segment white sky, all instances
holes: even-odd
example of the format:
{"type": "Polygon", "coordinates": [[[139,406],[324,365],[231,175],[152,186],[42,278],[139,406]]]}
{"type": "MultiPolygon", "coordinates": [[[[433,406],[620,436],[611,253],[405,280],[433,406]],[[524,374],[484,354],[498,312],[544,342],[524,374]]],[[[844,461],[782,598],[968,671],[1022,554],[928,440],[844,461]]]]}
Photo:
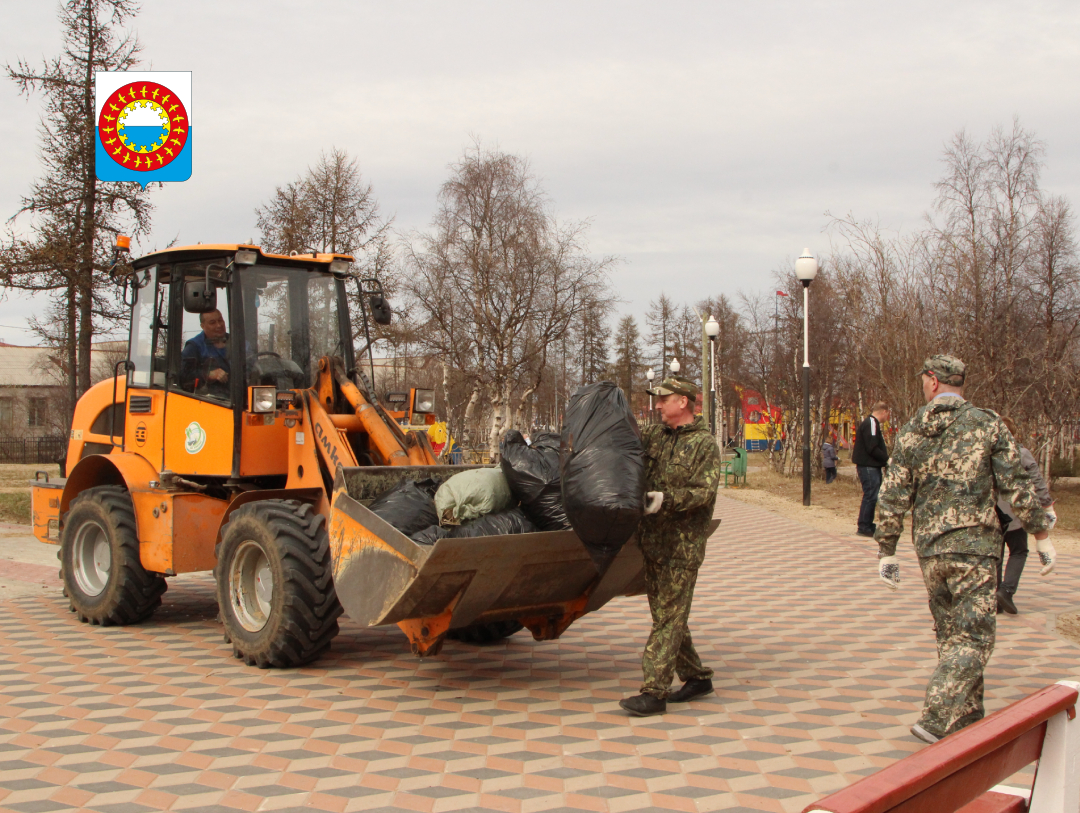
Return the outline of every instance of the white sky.
{"type": "MultiPolygon", "coordinates": [[[[963,127],[980,140],[1016,115],[1048,145],[1043,187],[1080,204],[1080,95],[1080,3],[915,0],[893,4],[857,2],[552,2],[331,2],[147,0],[135,24],[149,69],[192,71],[193,177],[155,193],[154,237],[133,248],[139,254],[169,243],[246,241],[256,237],[254,208],[334,145],[356,156],[382,207],[402,233],[427,227],[434,212],[437,190],[473,137],[529,159],[562,220],[591,219],[590,249],[624,259],[612,278],[627,311],[642,319],[648,303],[663,291],[680,303],[715,294],[771,290],[771,272],[808,246],[819,255],[829,250],[825,211],[876,219],[890,229],[915,228],[930,205],[944,143],[963,127]]],[[[41,99],[18,97],[13,82],[0,82],[0,215],[11,216],[38,171],[36,132],[41,99]]],[[[61,41],[53,2],[0,0],[0,61],[57,54],[61,41]]],[[[9,299],[0,303],[0,339],[16,344],[34,341],[22,328],[28,312],[45,304],[9,299]]]]}

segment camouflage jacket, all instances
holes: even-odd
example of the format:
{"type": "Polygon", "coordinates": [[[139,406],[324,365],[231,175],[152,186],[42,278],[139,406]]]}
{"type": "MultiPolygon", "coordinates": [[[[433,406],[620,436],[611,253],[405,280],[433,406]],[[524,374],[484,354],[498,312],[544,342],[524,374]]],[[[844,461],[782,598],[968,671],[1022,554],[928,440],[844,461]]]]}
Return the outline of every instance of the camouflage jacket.
{"type": "Polygon", "coordinates": [[[998,495],[1010,501],[1025,530],[1036,533],[1047,529],[1048,523],[1029,476],[1021,464],[1018,445],[996,413],[975,407],[960,397],[939,398],[920,409],[900,431],[878,499],[875,536],[882,556],[894,555],[903,527],[903,513],[912,511],[912,535],[919,558],[951,553],[1000,557],[1001,530],[994,510],[998,495]]]}
{"type": "Polygon", "coordinates": [[[647,425],[642,432],[646,469],[646,490],[664,492],[664,499],[659,513],[643,517],[639,532],[642,551],[650,560],[697,568],[703,561],[709,523],[712,518],[720,474],[720,453],[714,438],[708,431],[701,416],[697,416],[693,422],[673,429],[661,424],[647,425]]]}

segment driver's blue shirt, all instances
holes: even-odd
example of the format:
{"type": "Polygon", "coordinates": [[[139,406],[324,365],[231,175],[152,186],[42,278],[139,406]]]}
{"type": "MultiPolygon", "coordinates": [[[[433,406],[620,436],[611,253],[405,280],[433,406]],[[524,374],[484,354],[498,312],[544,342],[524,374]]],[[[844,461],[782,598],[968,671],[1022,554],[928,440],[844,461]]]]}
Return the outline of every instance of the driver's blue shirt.
{"type": "MultiPolygon", "coordinates": [[[[212,369],[223,369],[227,373],[231,373],[228,358],[228,346],[218,347],[208,340],[205,332],[201,332],[186,342],[182,351],[182,359],[193,363],[196,368],[196,376],[200,378],[212,369]]],[[[229,337],[227,333],[224,340],[228,342],[229,337]]],[[[228,385],[221,385],[224,389],[228,385]]]]}

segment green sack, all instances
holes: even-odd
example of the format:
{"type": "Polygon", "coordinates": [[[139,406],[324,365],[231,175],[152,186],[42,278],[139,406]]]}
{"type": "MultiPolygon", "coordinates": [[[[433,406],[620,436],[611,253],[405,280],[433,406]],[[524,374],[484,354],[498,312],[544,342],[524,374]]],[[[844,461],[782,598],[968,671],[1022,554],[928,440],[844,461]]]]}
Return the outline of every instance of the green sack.
{"type": "Polygon", "coordinates": [[[512,507],[513,499],[507,480],[499,468],[483,468],[458,473],[447,479],[438,489],[435,495],[435,505],[441,526],[455,525],[512,507]]]}

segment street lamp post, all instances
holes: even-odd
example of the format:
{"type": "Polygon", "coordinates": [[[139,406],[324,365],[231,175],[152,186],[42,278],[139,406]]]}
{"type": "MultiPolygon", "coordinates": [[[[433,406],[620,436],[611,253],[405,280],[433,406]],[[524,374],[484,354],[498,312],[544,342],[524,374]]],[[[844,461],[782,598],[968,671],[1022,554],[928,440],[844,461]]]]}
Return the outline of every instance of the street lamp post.
{"type": "Polygon", "coordinates": [[[716,427],[716,393],[715,370],[715,348],[720,329],[718,322],[711,314],[705,326],[705,331],[710,343],[710,370],[709,413],[709,428],[715,438],[717,434],[716,427]]]}
{"type": "Polygon", "coordinates": [[[795,263],[795,274],[803,286],[804,296],[803,310],[804,320],[804,337],[802,378],[804,419],[803,420],[803,506],[809,506],[811,501],[810,434],[810,368],[808,360],[808,288],[818,272],[818,263],[807,248],[795,263]]]}
{"type": "Polygon", "coordinates": [[[652,388],[652,384],[655,377],[655,372],[651,366],[646,372],[646,377],[648,381],[648,389],[650,390],[649,397],[649,423],[652,423],[653,417],[653,397],[651,392],[652,388]]]}

